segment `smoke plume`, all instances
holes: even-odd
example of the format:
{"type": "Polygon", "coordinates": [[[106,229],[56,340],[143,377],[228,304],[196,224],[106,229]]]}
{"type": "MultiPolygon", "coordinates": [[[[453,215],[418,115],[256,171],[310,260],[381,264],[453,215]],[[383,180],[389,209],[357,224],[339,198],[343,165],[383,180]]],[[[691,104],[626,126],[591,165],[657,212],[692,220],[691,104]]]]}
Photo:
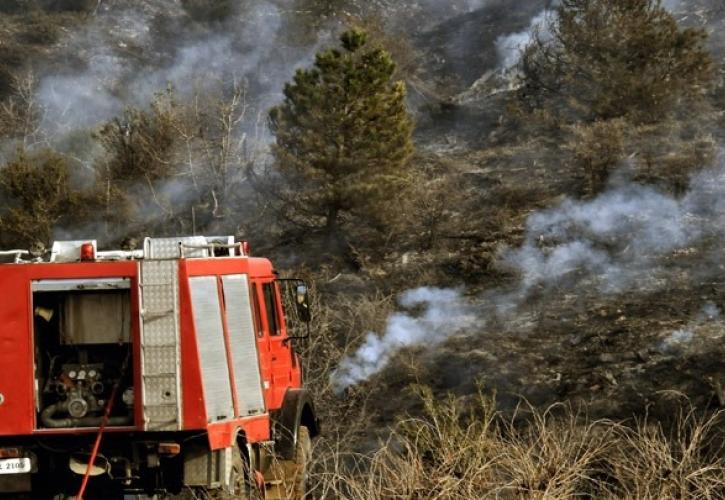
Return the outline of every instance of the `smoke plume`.
{"type": "Polygon", "coordinates": [[[351,356],[344,359],[336,372],[332,374],[331,379],[339,391],[369,378],[383,369],[400,349],[415,345],[435,346],[452,335],[475,324],[478,320],[470,305],[463,296],[460,290],[422,287],[405,292],[399,299],[400,307],[421,309],[420,314],[401,312],[395,313],[388,318],[385,333],[381,336],[373,332],[368,333],[362,346],[351,356]]]}
{"type": "MultiPolygon", "coordinates": [[[[502,252],[500,264],[516,272],[520,278],[513,289],[497,289],[479,299],[485,306],[475,307],[455,290],[423,288],[406,292],[400,299],[401,307],[424,306],[424,313],[419,316],[398,312],[389,317],[384,335],[368,333],[365,342],[355,354],[343,360],[333,379],[340,389],[367,379],[380,371],[401,348],[417,345],[437,345],[462,329],[484,325],[483,311],[493,304],[495,314],[514,315],[535,290],[591,288],[602,294],[615,294],[633,290],[654,290],[668,281],[656,279],[664,272],[662,258],[674,252],[711,241],[722,243],[725,239],[725,165],[694,175],[686,195],[679,198],[653,188],[636,184],[624,179],[594,199],[586,201],[567,199],[556,207],[533,214],[528,218],[525,240],[521,246],[502,252]]],[[[692,340],[692,328],[675,332],[662,345],[666,348],[692,340]]],[[[712,303],[704,307],[695,324],[720,316],[720,312],[712,303]]]]}
{"type": "Polygon", "coordinates": [[[725,226],[722,221],[725,205],[721,197],[725,192],[725,167],[718,167],[699,174],[692,179],[687,193],[680,199],[653,188],[632,184],[612,188],[591,201],[566,200],[557,207],[534,214],[528,219],[525,242],[521,247],[504,252],[502,262],[520,273],[521,281],[516,295],[520,298],[527,296],[532,289],[555,286],[575,287],[586,279],[602,293],[619,293],[636,287],[652,289],[656,288],[656,279],[661,270],[661,258],[680,250],[695,246],[710,238],[721,240],[725,237],[725,226]]]}
{"type": "Polygon", "coordinates": [[[256,109],[264,111],[280,99],[285,82],[291,78],[296,68],[311,62],[316,48],[330,39],[330,30],[324,29],[303,42],[294,41],[283,25],[292,14],[283,9],[292,7],[293,1],[260,0],[246,4],[224,21],[206,24],[187,18],[167,14],[168,3],[163,0],[152,0],[142,7],[103,6],[96,18],[83,28],[70,34],[65,42],[67,55],[79,67],[74,71],[48,72],[40,82],[37,99],[44,111],[43,127],[48,134],[56,137],[80,129],[90,128],[121,114],[127,106],[144,107],[159,92],[171,86],[181,97],[205,92],[213,85],[245,84],[249,90],[248,94],[256,109]],[[164,29],[158,30],[163,19],[164,29]]]}
{"type": "Polygon", "coordinates": [[[618,292],[630,287],[650,268],[657,257],[680,247],[688,245],[701,235],[700,227],[693,225],[690,199],[679,201],[653,189],[641,186],[628,186],[605,193],[592,201],[582,202],[569,199],[556,208],[535,214],[528,219],[526,242],[519,248],[508,252],[504,257],[504,262],[520,271],[522,292],[526,292],[536,286],[560,285],[568,280],[576,281],[582,274],[599,276],[599,289],[604,293],[618,292]]]}
{"type": "Polygon", "coordinates": [[[501,36],[495,42],[500,68],[504,70],[510,69],[514,67],[519,63],[522,53],[531,42],[534,36],[538,36],[544,40],[549,36],[548,27],[554,12],[549,10],[544,10],[534,17],[526,30],[501,36]]]}
{"type": "Polygon", "coordinates": [[[708,302],[702,308],[694,320],[689,323],[686,327],[676,330],[671,333],[659,343],[658,349],[664,353],[675,354],[687,348],[697,337],[697,331],[705,325],[718,321],[721,315],[720,309],[713,302],[708,302]]]}

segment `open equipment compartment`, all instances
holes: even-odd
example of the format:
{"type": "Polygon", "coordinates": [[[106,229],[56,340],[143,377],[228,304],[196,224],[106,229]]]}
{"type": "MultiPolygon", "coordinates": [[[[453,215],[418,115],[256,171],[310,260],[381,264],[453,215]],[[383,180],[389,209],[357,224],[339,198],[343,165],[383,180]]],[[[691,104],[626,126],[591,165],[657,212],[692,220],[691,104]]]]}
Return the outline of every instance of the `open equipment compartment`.
{"type": "Polygon", "coordinates": [[[36,427],[41,429],[100,427],[109,400],[118,384],[108,426],[132,426],[134,421],[133,363],[130,280],[126,278],[82,279],[39,280],[32,283],[36,410],[37,414],[36,427]]]}

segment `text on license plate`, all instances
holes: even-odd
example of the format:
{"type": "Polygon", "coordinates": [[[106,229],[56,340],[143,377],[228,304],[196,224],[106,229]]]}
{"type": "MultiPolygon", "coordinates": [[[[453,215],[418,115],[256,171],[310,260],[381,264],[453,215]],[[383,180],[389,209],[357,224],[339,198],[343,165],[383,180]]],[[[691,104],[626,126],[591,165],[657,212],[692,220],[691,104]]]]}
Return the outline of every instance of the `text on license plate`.
{"type": "Polygon", "coordinates": [[[31,471],[31,462],[30,458],[19,458],[15,459],[0,459],[0,474],[14,474],[27,473],[31,471]]]}

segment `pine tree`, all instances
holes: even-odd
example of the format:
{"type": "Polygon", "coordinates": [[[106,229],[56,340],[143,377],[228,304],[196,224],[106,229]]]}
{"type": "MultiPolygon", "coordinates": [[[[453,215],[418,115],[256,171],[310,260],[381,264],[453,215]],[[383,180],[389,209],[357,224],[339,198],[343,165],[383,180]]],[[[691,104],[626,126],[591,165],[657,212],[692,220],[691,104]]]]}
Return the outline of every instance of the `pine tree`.
{"type": "Polygon", "coordinates": [[[324,228],[328,235],[339,234],[342,219],[354,216],[370,221],[380,222],[398,192],[409,183],[408,161],[412,152],[412,121],[406,109],[406,89],[403,82],[394,80],[395,65],[389,53],[369,44],[367,32],[355,29],[341,35],[342,49],[334,48],[317,53],[313,68],[298,70],[292,82],[285,86],[283,103],[270,111],[270,126],[277,139],[273,151],[277,165],[289,187],[284,198],[293,218],[306,224],[324,228]]]}

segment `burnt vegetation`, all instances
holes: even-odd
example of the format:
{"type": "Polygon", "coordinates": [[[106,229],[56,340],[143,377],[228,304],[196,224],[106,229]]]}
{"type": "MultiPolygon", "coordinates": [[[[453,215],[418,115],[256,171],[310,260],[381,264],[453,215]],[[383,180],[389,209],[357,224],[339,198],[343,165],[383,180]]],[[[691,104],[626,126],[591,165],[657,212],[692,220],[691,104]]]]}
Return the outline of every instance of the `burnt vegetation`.
{"type": "MultiPolygon", "coordinates": [[[[224,66],[181,89],[162,85],[148,101],[128,97],[127,81],[106,73],[85,97],[90,105],[95,94],[122,101],[124,109],[92,126],[49,127],[46,105],[54,89],[43,86],[48,74],[82,72],[89,64],[70,36],[96,23],[117,35],[116,7],[97,0],[0,1],[0,247],[29,248],[58,239],[95,238],[108,248],[145,235],[232,234],[249,241],[255,254],[273,257],[282,272],[308,276],[315,285],[312,340],[298,344],[307,365],[307,384],[317,393],[326,435],[316,443],[312,490],[320,498],[482,498],[486,497],[719,498],[725,496],[721,411],[725,405],[724,324],[718,316],[725,303],[719,168],[725,98],[722,31],[725,15],[717,1],[690,0],[698,16],[683,16],[654,0],[564,0],[553,6],[545,2],[489,2],[474,9],[436,10],[441,20],[391,1],[289,1],[285,10],[266,2],[206,2],[194,0],[148,2],[146,16],[159,30],[112,40],[104,57],[150,75],[178,57],[175,44],[180,37],[217,40],[221,34],[283,16],[268,42],[278,44],[243,68],[224,66]],[[522,292],[525,270],[506,261],[507,251],[529,245],[547,259],[567,244],[571,228],[532,236],[530,217],[567,202],[577,214],[621,187],[655,194],[688,212],[686,228],[698,228],[698,236],[636,256],[626,229],[593,236],[598,228],[581,229],[591,255],[604,256],[590,269],[585,258],[567,260],[558,279],[540,278],[522,292]],[[383,332],[400,292],[420,286],[463,286],[485,323],[453,335],[432,349],[423,344],[400,350],[382,372],[339,395],[332,382],[339,362],[354,353],[369,332],[383,332]],[[627,289],[601,291],[612,263],[647,262],[640,281],[627,289]],[[512,67],[499,66],[495,44],[510,33],[526,35],[512,67]],[[264,57],[281,57],[289,67],[284,86],[265,73],[264,57]],[[711,172],[712,192],[700,186],[695,202],[688,195],[698,174],[711,172]],[[546,8],[543,22],[529,27],[530,18],[546,8]],[[317,38],[323,28],[335,36],[317,38]]],[[[627,229],[652,212],[633,209],[620,224],[627,229]]],[[[254,47],[231,36],[222,54],[254,47]]],[[[608,219],[604,209],[589,226],[608,219]]]]}

